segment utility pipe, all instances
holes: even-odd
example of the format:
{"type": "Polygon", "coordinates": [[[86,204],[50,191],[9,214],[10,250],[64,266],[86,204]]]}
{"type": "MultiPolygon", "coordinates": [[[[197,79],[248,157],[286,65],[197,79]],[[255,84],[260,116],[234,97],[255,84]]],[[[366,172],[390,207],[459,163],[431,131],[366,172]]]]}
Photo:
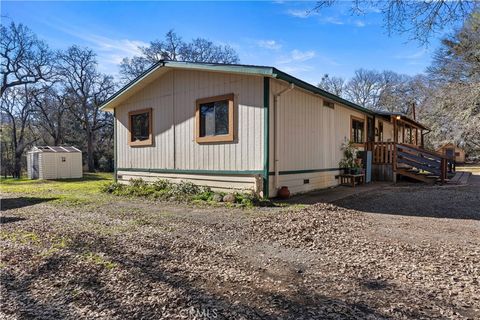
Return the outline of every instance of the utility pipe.
{"type": "Polygon", "coordinates": [[[274,133],[274,187],[277,192],[279,188],[279,150],[278,146],[279,126],[279,118],[278,120],[279,114],[278,109],[279,99],[282,95],[294,89],[294,84],[290,83],[289,87],[284,89],[278,93],[274,95],[274,133]]]}

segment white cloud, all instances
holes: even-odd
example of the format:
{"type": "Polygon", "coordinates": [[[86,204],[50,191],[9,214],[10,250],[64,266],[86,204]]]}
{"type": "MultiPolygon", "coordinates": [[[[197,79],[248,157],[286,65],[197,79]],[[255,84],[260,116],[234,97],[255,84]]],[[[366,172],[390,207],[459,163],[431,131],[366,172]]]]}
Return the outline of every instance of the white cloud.
{"type": "Polygon", "coordinates": [[[297,49],[295,49],[291,51],[289,55],[282,57],[278,62],[278,64],[286,64],[294,62],[303,62],[312,59],[316,55],[315,51],[311,50],[305,51],[301,51],[297,49]]]}
{"type": "Polygon", "coordinates": [[[306,9],[290,9],[286,11],[287,14],[293,17],[300,18],[307,18],[318,15],[318,13],[317,12],[313,12],[306,9]]]}
{"type": "Polygon", "coordinates": [[[339,18],[334,16],[330,16],[330,17],[323,18],[321,21],[324,23],[330,24],[341,25],[346,24],[339,18]]]}
{"type": "Polygon", "coordinates": [[[258,46],[264,48],[273,50],[277,50],[281,48],[283,46],[274,40],[258,40],[257,43],[258,46]]]}
{"type": "Polygon", "coordinates": [[[365,27],[366,25],[366,23],[365,22],[360,20],[357,20],[353,23],[358,27],[365,27]]]}
{"type": "Polygon", "coordinates": [[[78,43],[82,46],[86,46],[94,50],[97,54],[97,58],[99,69],[102,72],[117,75],[119,68],[119,63],[126,57],[130,57],[141,54],[141,51],[139,47],[148,46],[148,43],[144,42],[144,41],[121,38],[112,38],[87,31],[83,28],[63,25],[60,23],[56,24],[50,23],[46,23],[49,25],[60,31],[83,41],[85,43],[78,43]]]}
{"type": "Polygon", "coordinates": [[[415,60],[422,59],[429,51],[428,49],[424,48],[421,49],[417,51],[417,52],[405,54],[400,54],[393,57],[397,59],[411,60],[415,60]]]}

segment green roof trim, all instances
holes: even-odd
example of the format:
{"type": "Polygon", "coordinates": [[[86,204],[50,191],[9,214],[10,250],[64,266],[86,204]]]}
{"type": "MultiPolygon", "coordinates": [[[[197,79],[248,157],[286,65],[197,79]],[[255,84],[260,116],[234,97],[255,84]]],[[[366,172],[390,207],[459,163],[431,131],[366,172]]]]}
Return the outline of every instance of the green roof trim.
{"type": "Polygon", "coordinates": [[[297,86],[313,93],[318,94],[332,100],[345,105],[353,108],[365,113],[370,114],[375,114],[375,112],[371,110],[349,101],[331,93],[321,89],[318,87],[299,79],[288,74],[273,67],[273,77],[287,82],[292,83],[297,86]]]}
{"type": "Polygon", "coordinates": [[[325,97],[331,100],[368,114],[375,114],[375,112],[366,108],[344,99],[288,74],[273,67],[267,66],[246,65],[238,64],[205,63],[193,62],[171,61],[159,61],[146,70],[135,79],[131,81],[111,96],[101,105],[100,109],[104,109],[123,93],[159,69],[164,67],[171,68],[196,70],[233,73],[269,77],[285,81],[305,90],[325,97]]]}

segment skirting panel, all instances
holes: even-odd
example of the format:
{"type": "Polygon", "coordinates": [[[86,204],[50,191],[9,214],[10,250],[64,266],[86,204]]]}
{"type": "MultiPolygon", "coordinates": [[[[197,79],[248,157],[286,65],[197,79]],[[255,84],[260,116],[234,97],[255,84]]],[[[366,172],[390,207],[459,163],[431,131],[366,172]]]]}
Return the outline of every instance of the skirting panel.
{"type": "MultiPolygon", "coordinates": [[[[338,180],[334,177],[340,173],[338,170],[331,170],[333,171],[317,172],[313,172],[294,174],[289,174],[279,175],[279,180],[278,187],[287,186],[292,194],[298,193],[302,193],[318,189],[322,189],[332,187],[338,185],[338,180]]],[[[270,197],[275,197],[277,190],[275,190],[275,180],[274,176],[270,176],[270,197]]]]}
{"type": "Polygon", "coordinates": [[[227,192],[242,191],[252,191],[260,194],[263,188],[261,175],[221,175],[193,174],[163,173],[134,171],[125,171],[119,170],[117,173],[117,178],[118,182],[127,184],[132,179],[136,179],[140,178],[148,182],[153,182],[160,179],[165,179],[177,184],[182,181],[188,181],[203,186],[208,186],[214,190],[227,192]]]}

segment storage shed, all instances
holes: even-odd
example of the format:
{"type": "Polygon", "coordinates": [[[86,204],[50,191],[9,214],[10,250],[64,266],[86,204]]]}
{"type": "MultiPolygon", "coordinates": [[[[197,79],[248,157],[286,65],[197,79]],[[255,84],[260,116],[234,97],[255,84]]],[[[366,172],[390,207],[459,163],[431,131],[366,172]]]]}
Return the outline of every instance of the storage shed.
{"type": "Polygon", "coordinates": [[[450,158],[454,158],[456,163],[464,163],[465,161],[465,151],[461,148],[452,143],[448,143],[443,145],[439,148],[437,150],[438,153],[445,155],[450,158]]]}
{"type": "Polygon", "coordinates": [[[37,146],[32,148],[32,150],[27,153],[27,163],[28,179],[55,179],[80,178],[83,176],[82,167],[82,152],[78,149],[72,146],[67,147],[55,146],[37,146]]]}

